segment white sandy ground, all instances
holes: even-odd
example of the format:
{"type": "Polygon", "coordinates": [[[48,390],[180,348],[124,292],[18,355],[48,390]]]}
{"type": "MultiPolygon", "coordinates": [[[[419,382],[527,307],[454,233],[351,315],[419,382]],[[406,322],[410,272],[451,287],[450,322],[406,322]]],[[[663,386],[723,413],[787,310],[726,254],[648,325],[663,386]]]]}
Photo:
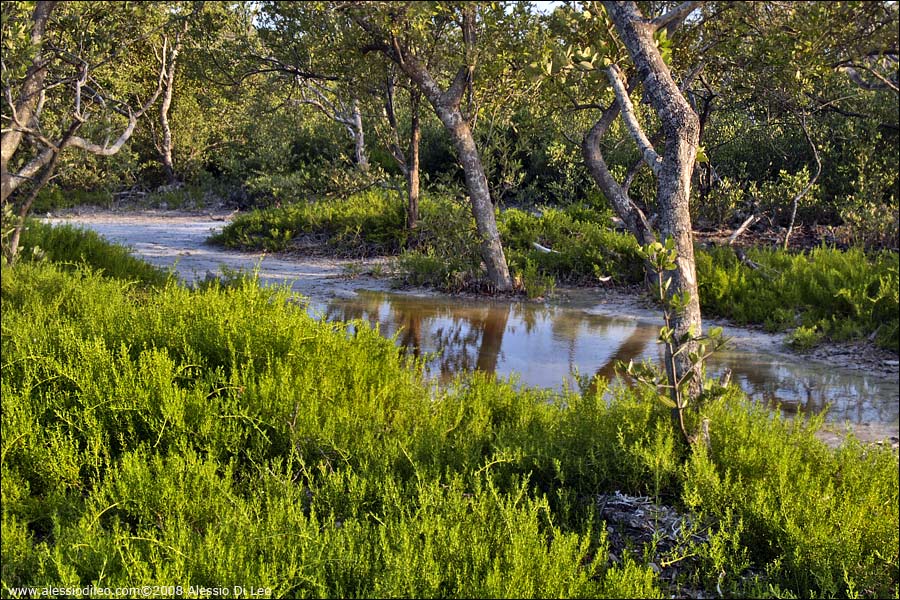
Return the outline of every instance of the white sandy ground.
{"type": "MultiPolygon", "coordinates": [[[[223,269],[251,271],[256,269],[262,282],[289,283],[294,291],[317,301],[353,297],[358,290],[393,291],[390,279],[374,277],[369,273],[387,267],[385,258],[356,259],[292,256],[285,258],[261,252],[237,252],[208,245],[203,242],[210,234],[224,226],[231,215],[224,211],[188,212],[162,210],[124,211],[81,208],[45,216],[44,220],[54,224],[66,223],[93,229],[109,240],[132,248],[135,254],[155,265],[168,269],[174,267],[181,278],[190,283],[221,274],[223,269]]],[[[612,316],[654,323],[659,321],[659,313],[636,296],[611,288],[560,289],[550,303],[595,315],[612,316]]],[[[898,363],[896,355],[875,349],[869,344],[826,345],[801,357],[809,361],[824,363],[840,369],[861,370],[872,376],[898,382],[898,363]]],[[[723,321],[706,319],[704,325],[723,326],[732,348],[746,349],[796,360],[798,355],[785,344],[785,335],[732,326],[723,321]]],[[[870,423],[853,425],[852,429],[861,440],[873,442],[882,440],[897,447],[900,436],[899,423],[870,423]]],[[[828,424],[820,437],[832,445],[839,444],[849,425],[828,424]]],[[[431,290],[407,289],[399,293],[426,296],[441,295],[431,290]]]]}

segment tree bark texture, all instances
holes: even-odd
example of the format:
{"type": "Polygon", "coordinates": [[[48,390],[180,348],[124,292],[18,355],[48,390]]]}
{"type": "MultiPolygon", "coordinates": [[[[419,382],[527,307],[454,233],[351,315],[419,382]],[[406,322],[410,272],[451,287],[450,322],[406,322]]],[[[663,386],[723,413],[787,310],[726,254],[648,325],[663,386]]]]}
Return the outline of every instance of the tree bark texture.
{"type": "MultiPolygon", "coordinates": [[[[672,322],[677,340],[690,330],[695,335],[700,335],[702,330],[689,205],[691,177],[699,140],[699,120],[674,81],[656,46],[653,35],[658,26],[643,17],[633,2],[603,2],[620,38],[625,45],[643,83],[646,95],[660,119],[665,137],[664,151],[656,171],[658,179],[657,198],[660,214],[660,233],[663,238],[674,238],[677,254],[676,268],[665,276],[671,281],[668,291],[669,296],[688,294],[689,299],[683,311],[675,314],[672,322]]],[[[691,368],[702,369],[702,365],[693,366],[686,352],[680,352],[675,361],[676,373],[670,373],[670,381],[683,377],[691,368]]],[[[689,393],[693,397],[699,393],[699,376],[689,393]]],[[[667,367],[672,363],[667,355],[667,367]]]]}
{"type": "Polygon", "coordinates": [[[365,137],[361,111],[357,100],[353,99],[351,105],[351,133],[353,137],[355,150],[355,162],[358,169],[362,171],[367,171],[369,166],[365,145],[365,137]]]}
{"type": "Polygon", "coordinates": [[[419,95],[413,92],[411,100],[411,127],[408,157],[408,162],[406,170],[408,202],[407,213],[407,225],[410,230],[416,228],[419,220],[420,168],[419,148],[421,137],[421,130],[419,116],[419,95]]]}
{"type": "Polygon", "coordinates": [[[604,111],[600,118],[584,137],[582,143],[582,153],[586,166],[592,177],[611,204],[619,217],[628,229],[643,246],[655,240],[655,235],[644,213],[632,200],[628,195],[628,191],[618,183],[610,172],[600,149],[600,141],[620,111],[618,102],[614,100],[612,104],[604,111]]]}

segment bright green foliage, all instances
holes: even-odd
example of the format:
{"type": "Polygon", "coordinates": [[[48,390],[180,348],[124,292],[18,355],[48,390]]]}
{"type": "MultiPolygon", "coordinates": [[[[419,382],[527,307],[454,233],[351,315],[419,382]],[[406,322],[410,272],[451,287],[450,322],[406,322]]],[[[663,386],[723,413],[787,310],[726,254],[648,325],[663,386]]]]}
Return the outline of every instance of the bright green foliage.
{"type": "MultiPolygon", "coordinates": [[[[401,255],[398,262],[401,275],[408,284],[430,285],[449,290],[477,287],[483,275],[477,250],[477,235],[470,209],[465,204],[441,197],[426,196],[421,199],[421,220],[411,239],[404,225],[403,198],[383,192],[369,191],[343,199],[259,210],[239,216],[211,241],[231,247],[285,250],[300,234],[321,234],[341,252],[354,254],[395,253],[410,243],[415,249],[401,255]]],[[[633,283],[641,280],[642,273],[637,244],[632,237],[611,231],[608,213],[583,205],[574,205],[564,210],[546,209],[540,217],[513,208],[498,214],[498,225],[511,269],[539,297],[557,282],[582,283],[596,280],[596,275],[611,276],[618,282],[633,283]],[[552,248],[555,252],[547,253],[534,249],[533,241],[552,248]]]]}
{"type": "Polygon", "coordinates": [[[836,340],[858,339],[874,334],[876,342],[883,347],[898,350],[898,305],[898,255],[890,251],[868,256],[860,250],[841,251],[825,248],[817,248],[805,254],[792,254],[769,250],[748,250],[747,257],[761,267],[753,270],[740,261],[731,249],[722,248],[698,254],[696,258],[702,308],[706,311],[729,318],[739,324],[761,323],[771,330],[799,327],[796,340],[802,345],[807,345],[813,333],[836,340]]]}
{"type": "Polygon", "coordinates": [[[596,282],[596,275],[611,276],[617,283],[634,283],[642,280],[643,274],[636,241],[630,236],[612,231],[609,213],[582,205],[574,205],[564,209],[545,209],[539,217],[519,210],[509,210],[502,213],[498,223],[504,243],[510,255],[509,263],[516,269],[524,269],[526,261],[533,261],[542,273],[553,276],[557,281],[568,283],[596,282]],[[555,251],[547,253],[533,248],[534,241],[555,251]]]}
{"type": "Polygon", "coordinates": [[[171,284],[151,294],[83,270],[67,274],[49,263],[24,263],[3,270],[2,575],[3,585],[233,585],[269,587],[275,597],[369,596],[480,597],[662,597],[663,585],[643,562],[641,548],[618,568],[608,563],[605,526],[594,513],[594,495],[615,490],[676,500],[680,495],[718,531],[712,542],[688,550],[704,557],[703,567],[683,583],[713,586],[722,567],[736,591],[748,565],[768,584],[797,595],[897,594],[897,454],[889,450],[851,445],[835,453],[814,439],[813,429],[771,418],[761,409],[748,409],[734,392],[706,406],[703,415],[711,420],[711,451],[689,451],[672,443],[674,429],[667,413],[644,392],[610,391],[600,380],[582,394],[523,391],[478,375],[434,391],[388,341],[366,326],[315,322],[286,290],[260,289],[252,279],[235,287],[191,291],[171,284]]]}
{"type": "Polygon", "coordinates": [[[851,596],[852,590],[861,596],[896,597],[898,572],[898,475],[895,453],[872,451],[850,438],[838,451],[829,451],[813,436],[814,427],[808,429],[768,413],[762,406],[738,411],[724,402],[715,402],[703,412],[712,422],[710,452],[699,444],[685,466],[683,499],[686,505],[716,522],[717,534],[707,550],[711,574],[724,570],[727,583],[751,597],[772,594],[762,589],[748,589],[749,581],[741,582],[737,576],[748,562],[764,568],[771,582],[801,597],[851,596]],[[876,490],[888,491],[888,496],[878,497],[876,490]]]}
{"type": "MultiPolygon", "coordinates": [[[[597,276],[611,276],[619,282],[630,283],[640,281],[642,274],[640,259],[637,254],[638,246],[632,237],[614,232],[609,225],[609,215],[582,205],[574,205],[566,209],[545,209],[540,217],[514,208],[498,214],[498,225],[509,265],[520,286],[531,297],[542,296],[560,282],[574,284],[595,282],[597,276]],[[551,252],[537,250],[534,243],[550,248],[551,252]]],[[[408,283],[430,285],[444,289],[457,290],[475,286],[481,277],[480,261],[475,251],[476,234],[472,217],[464,212],[450,208],[443,202],[444,210],[435,211],[436,222],[430,222],[428,212],[423,213],[422,226],[429,233],[419,236],[426,241],[418,251],[406,253],[399,260],[399,270],[408,283]]]]}

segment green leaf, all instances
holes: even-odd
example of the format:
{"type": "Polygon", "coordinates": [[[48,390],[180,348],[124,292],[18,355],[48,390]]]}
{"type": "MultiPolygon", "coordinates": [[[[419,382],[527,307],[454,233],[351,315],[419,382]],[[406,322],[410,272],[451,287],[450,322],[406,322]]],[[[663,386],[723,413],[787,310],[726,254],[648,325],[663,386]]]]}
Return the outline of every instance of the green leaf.
{"type": "Polygon", "coordinates": [[[709,159],[705,152],[704,146],[698,146],[697,151],[696,158],[696,162],[701,163],[708,163],[709,159]]]}

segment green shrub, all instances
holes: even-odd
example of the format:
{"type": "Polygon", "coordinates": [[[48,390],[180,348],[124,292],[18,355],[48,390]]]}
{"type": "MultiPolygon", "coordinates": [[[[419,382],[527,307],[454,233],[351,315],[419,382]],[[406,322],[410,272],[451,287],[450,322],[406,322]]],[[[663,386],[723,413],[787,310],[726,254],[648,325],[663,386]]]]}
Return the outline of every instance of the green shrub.
{"type": "Polygon", "coordinates": [[[633,283],[643,280],[642,264],[637,254],[638,245],[632,236],[614,232],[611,227],[608,214],[582,205],[575,205],[564,210],[546,209],[540,217],[515,209],[502,212],[498,224],[511,267],[515,272],[524,272],[529,261],[533,262],[541,273],[551,276],[558,282],[569,283],[596,282],[597,273],[610,276],[619,283],[633,283]],[[535,242],[554,251],[544,253],[533,246],[535,242]]]}
{"type": "Polygon", "coordinates": [[[351,254],[396,253],[406,242],[404,207],[397,196],[377,191],[367,191],[339,200],[326,200],[308,203],[304,202],[278,207],[259,209],[239,215],[218,234],[211,237],[209,241],[232,248],[259,249],[278,251],[287,249],[292,241],[304,234],[324,234],[328,244],[338,253],[351,254]]]}
{"type": "MultiPolygon", "coordinates": [[[[814,436],[823,419],[819,417],[807,425],[784,419],[759,406],[738,408],[733,398],[713,403],[704,410],[712,424],[710,451],[698,445],[685,466],[683,500],[688,507],[716,523],[718,550],[711,545],[707,557],[711,562],[709,573],[725,571],[725,577],[737,590],[749,582],[741,580],[742,568],[750,564],[764,571],[767,581],[802,597],[846,597],[853,591],[865,596],[895,597],[897,593],[898,563],[898,477],[896,452],[865,448],[850,437],[838,451],[829,450],[814,436]]],[[[743,594],[754,595],[744,588],[743,594]]]]}
{"type": "Polygon", "coordinates": [[[747,251],[747,257],[761,267],[754,270],[741,262],[730,247],[696,253],[701,306],[705,312],[729,318],[739,324],[759,323],[772,330],[799,328],[793,336],[801,346],[813,343],[818,339],[849,340],[873,336],[879,346],[898,351],[898,314],[900,303],[898,296],[898,254],[889,252],[868,255],[857,249],[843,251],[822,247],[803,254],[793,254],[775,250],[755,249],[747,251]]]}

